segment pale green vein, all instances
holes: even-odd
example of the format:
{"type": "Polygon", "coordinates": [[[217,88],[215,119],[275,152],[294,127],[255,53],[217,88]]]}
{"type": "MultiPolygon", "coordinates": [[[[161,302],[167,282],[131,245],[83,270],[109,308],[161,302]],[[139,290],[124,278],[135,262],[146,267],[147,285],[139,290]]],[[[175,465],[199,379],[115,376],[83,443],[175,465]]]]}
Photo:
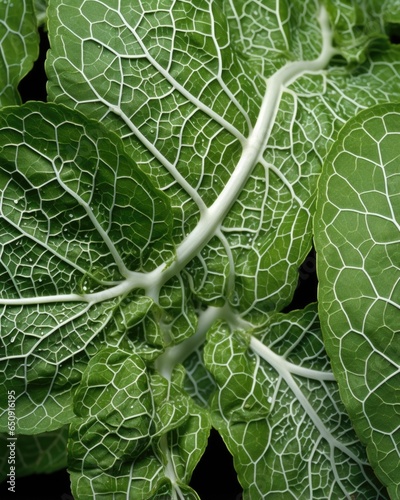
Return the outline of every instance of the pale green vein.
{"type": "Polygon", "coordinates": [[[250,349],[258,356],[263,359],[272,366],[287,385],[301,405],[323,438],[329,443],[331,450],[336,447],[359,465],[364,465],[360,460],[346,445],[335,438],[327,428],[309,401],[301,390],[294,378],[295,375],[322,382],[334,382],[335,380],[332,373],[321,371],[308,369],[288,362],[283,358],[272,351],[259,340],[252,335],[250,342],[250,349]]]}

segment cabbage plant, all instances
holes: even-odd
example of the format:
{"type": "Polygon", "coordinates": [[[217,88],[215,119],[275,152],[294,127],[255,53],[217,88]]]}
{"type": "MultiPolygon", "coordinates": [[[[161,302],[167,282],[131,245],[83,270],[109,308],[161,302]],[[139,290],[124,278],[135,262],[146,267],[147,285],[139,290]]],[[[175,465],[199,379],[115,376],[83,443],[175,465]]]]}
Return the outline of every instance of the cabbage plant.
{"type": "MultiPolygon", "coordinates": [[[[15,397],[16,477],[68,467],[74,499],[199,499],[189,481],[207,446],[210,429],[216,429],[231,454],[244,499],[400,499],[400,235],[400,85],[400,1],[394,0],[55,0],[0,2],[1,33],[0,150],[0,242],[1,426],[3,451],[10,439],[8,396],[15,397]],[[32,67],[39,50],[38,25],[44,25],[51,46],[46,58],[47,102],[21,102],[17,85],[32,67]],[[318,301],[293,311],[289,307],[298,283],[298,271],[315,242],[319,282],[318,301]]],[[[3,478],[7,481],[10,466],[5,451],[1,458],[3,478]]]]}

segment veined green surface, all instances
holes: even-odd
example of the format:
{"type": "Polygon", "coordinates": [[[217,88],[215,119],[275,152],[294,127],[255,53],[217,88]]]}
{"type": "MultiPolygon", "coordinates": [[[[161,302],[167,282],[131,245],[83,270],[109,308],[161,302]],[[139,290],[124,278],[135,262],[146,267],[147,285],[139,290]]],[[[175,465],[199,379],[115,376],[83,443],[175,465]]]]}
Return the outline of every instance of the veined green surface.
{"type": "Polygon", "coordinates": [[[67,456],[76,498],[197,499],[189,485],[191,476],[204,451],[211,425],[218,429],[232,454],[245,498],[386,498],[386,490],[375,478],[345,410],[325,352],[315,303],[301,311],[283,312],[297,288],[298,268],[311,248],[317,183],[325,157],[343,125],[358,112],[372,105],[400,99],[400,50],[387,39],[397,17],[396,2],[277,1],[50,0],[47,21],[51,48],[46,61],[49,103],[29,103],[0,111],[1,274],[0,307],[2,391],[2,431],[7,432],[5,397],[11,388],[17,395],[18,433],[40,435],[70,426],[67,456]]]}
{"type": "Polygon", "coordinates": [[[400,471],[398,456],[398,445],[400,434],[400,342],[400,198],[400,107],[397,103],[373,107],[361,113],[347,123],[340,133],[325,162],[325,168],[319,183],[320,193],[316,215],[316,241],[320,284],[319,293],[319,307],[325,342],[346,408],[359,435],[367,447],[370,460],[382,480],[386,483],[393,498],[398,498],[400,471]]]}
{"type": "Polygon", "coordinates": [[[0,106],[4,106],[18,104],[21,102],[17,87],[22,78],[32,69],[34,62],[38,56],[39,52],[39,37],[36,28],[36,20],[32,0],[20,0],[16,1],[0,1],[0,106]]]}

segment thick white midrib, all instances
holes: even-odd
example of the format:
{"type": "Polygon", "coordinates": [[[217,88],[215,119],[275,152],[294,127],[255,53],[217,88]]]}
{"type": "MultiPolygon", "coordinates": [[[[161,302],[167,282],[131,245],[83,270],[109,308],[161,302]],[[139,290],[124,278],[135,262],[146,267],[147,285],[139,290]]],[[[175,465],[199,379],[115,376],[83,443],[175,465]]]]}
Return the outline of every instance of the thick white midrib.
{"type": "Polygon", "coordinates": [[[199,222],[195,228],[177,248],[176,260],[163,271],[163,283],[180,271],[188,262],[194,258],[216,233],[247,182],[255,166],[262,156],[269,139],[279,107],[282,94],[285,88],[306,72],[314,72],[324,69],[332,56],[336,51],[332,46],[332,39],[326,10],[322,8],[319,18],[323,41],[323,45],[320,56],[312,61],[301,61],[289,62],[274,74],[267,82],[267,89],[260,110],[256,125],[245,142],[241,156],[235,169],[221,193],[211,206],[202,212],[199,222]]]}
{"type": "Polygon", "coordinates": [[[276,369],[279,371],[290,373],[291,375],[295,375],[318,381],[323,381],[334,382],[335,380],[332,372],[328,371],[316,370],[303,367],[292,363],[288,361],[283,357],[277,354],[256,338],[252,336],[251,343],[252,348],[256,349],[258,354],[276,369]]]}
{"type": "Polygon", "coordinates": [[[180,488],[177,483],[177,477],[171,455],[168,442],[167,434],[163,434],[160,439],[160,446],[162,451],[167,458],[167,462],[164,467],[165,475],[167,477],[170,479],[172,487],[172,496],[171,500],[184,500],[184,496],[180,488]]]}
{"type": "Polygon", "coordinates": [[[182,343],[175,345],[164,351],[155,361],[155,367],[163,377],[170,381],[173,370],[177,364],[183,363],[188,356],[203,344],[207,333],[216,320],[224,318],[223,308],[209,306],[206,310],[199,313],[199,318],[197,328],[195,334],[188,338],[182,343]]]}
{"type": "Polygon", "coordinates": [[[19,298],[0,298],[0,305],[11,306],[31,305],[55,303],[76,302],[85,302],[91,304],[98,303],[118,297],[122,297],[129,293],[132,289],[145,288],[145,289],[150,286],[151,282],[148,278],[149,275],[138,273],[130,273],[130,276],[124,281],[117,285],[99,292],[84,294],[79,294],[75,293],[40,296],[25,297],[19,298]]]}
{"type": "Polygon", "coordinates": [[[252,351],[267,362],[272,367],[273,367],[286,383],[298,401],[321,435],[329,444],[331,448],[338,448],[356,463],[361,464],[360,460],[346,445],[335,438],[327,428],[298,385],[292,375],[298,375],[320,381],[335,381],[332,373],[303,368],[286,361],[283,357],[279,356],[271,350],[259,340],[252,336],[250,342],[250,347],[252,351]]]}
{"type": "MultiPolygon", "coordinates": [[[[143,288],[148,296],[157,301],[159,291],[162,285],[172,277],[180,272],[202,249],[214,235],[218,232],[223,221],[245,185],[257,163],[261,158],[266,147],[279,107],[282,94],[285,88],[305,73],[318,71],[324,69],[332,56],[336,51],[332,45],[332,35],[326,10],[323,6],[320,12],[319,19],[323,43],[320,55],[317,59],[310,61],[301,61],[289,62],[274,74],[267,82],[267,88],[256,124],[246,141],[244,141],[242,153],[237,165],[226,185],[214,203],[208,208],[204,208],[200,211],[201,216],[198,224],[176,249],[176,259],[171,263],[163,264],[150,273],[129,272],[125,269],[123,263],[119,260],[119,266],[126,277],[125,281],[115,286],[97,293],[80,295],[76,294],[70,294],[59,296],[36,297],[24,299],[2,299],[0,304],[17,305],[69,301],[84,301],[94,303],[113,298],[125,294],[134,289],[143,288]]],[[[113,244],[107,240],[110,250],[114,253],[113,244]]]]}

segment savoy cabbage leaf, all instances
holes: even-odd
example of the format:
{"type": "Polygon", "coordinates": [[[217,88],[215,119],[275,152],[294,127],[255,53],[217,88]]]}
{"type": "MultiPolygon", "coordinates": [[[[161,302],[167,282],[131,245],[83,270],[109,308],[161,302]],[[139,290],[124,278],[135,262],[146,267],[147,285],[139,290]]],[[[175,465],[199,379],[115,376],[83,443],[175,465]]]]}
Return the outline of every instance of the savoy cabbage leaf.
{"type": "MultiPolygon", "coordinates": [[[[48,0],[47,20],[50,48],[46,61],[48,102],[5,107],[0,112],[0,224],[1,432],[8,434],[7,392],[13,390],[16,396],[17,433],[25,439],[22,449],[40,452],[47,436],[54,440],[53,462],[61,466],[67,460],[75,498],[198,499],[190,484],[191,476],[205,449],[211,426],[218,430],[232,455],[244,498],[387,498],[385,485],[396,499],[389,463],[376,468],[383,485],[373,475],[365,448],[365,435],[356,436],[342,379],[335,380],[321,334],[328,312],[312,303],[303,310],[286,312],[297,286],[298,269],[312,246],[317,184],[326,156],[346,122],[366,107],[400,99],[400,49],[390,41],[398,16],[398,2],[317,0],[264,1],[218,0],[48,0]],[[55,446],[69,431],[66,459],[55,446]]],[[[34,38],[42,2],[36,2],[36,18],[30,0],[22,3],[31,16],[19,26],[34,38]]],[[[340,354],[329,350],[334,367],[340,354]]],[[[364,375],[357,382],[369,384],[364,375]]]]}
{"type": "Polygon", "coordinates": [[[323,323],[326,347],[342,392],[342,397],[356,429],[367,446],[371,462],[383,481],[390,486],[389,491],[394,499],[400,497],[398,479],[400,475],[398,451],[400,419],[399,414],[399,376],[400,354],[396,338],[399,334],[400,284],[399,254],[400,184],[400,171],[399,166],[400,108],[398,104],[385,104],[369,108],[350,120],[341,131],[325,162],[326,167],[320,179],[320,194],[316,216],[316,242],[318,253],[321,257],[319,261],[320,286],[319,295],[321,319],[323,323]]]}
{"type": "Polygon", "coordinates": [[[18,92],[17,87],[21,80],[32,68],[34,62],[38,56],[39,50],[39,38],[36,28],[36,21],[35,12],[31,1],[20,0],[22,1],[11,2],[5,1],[0,2],[0,106],[5,106],[15,104],[19,104],[21,100],[18,92]]]}

